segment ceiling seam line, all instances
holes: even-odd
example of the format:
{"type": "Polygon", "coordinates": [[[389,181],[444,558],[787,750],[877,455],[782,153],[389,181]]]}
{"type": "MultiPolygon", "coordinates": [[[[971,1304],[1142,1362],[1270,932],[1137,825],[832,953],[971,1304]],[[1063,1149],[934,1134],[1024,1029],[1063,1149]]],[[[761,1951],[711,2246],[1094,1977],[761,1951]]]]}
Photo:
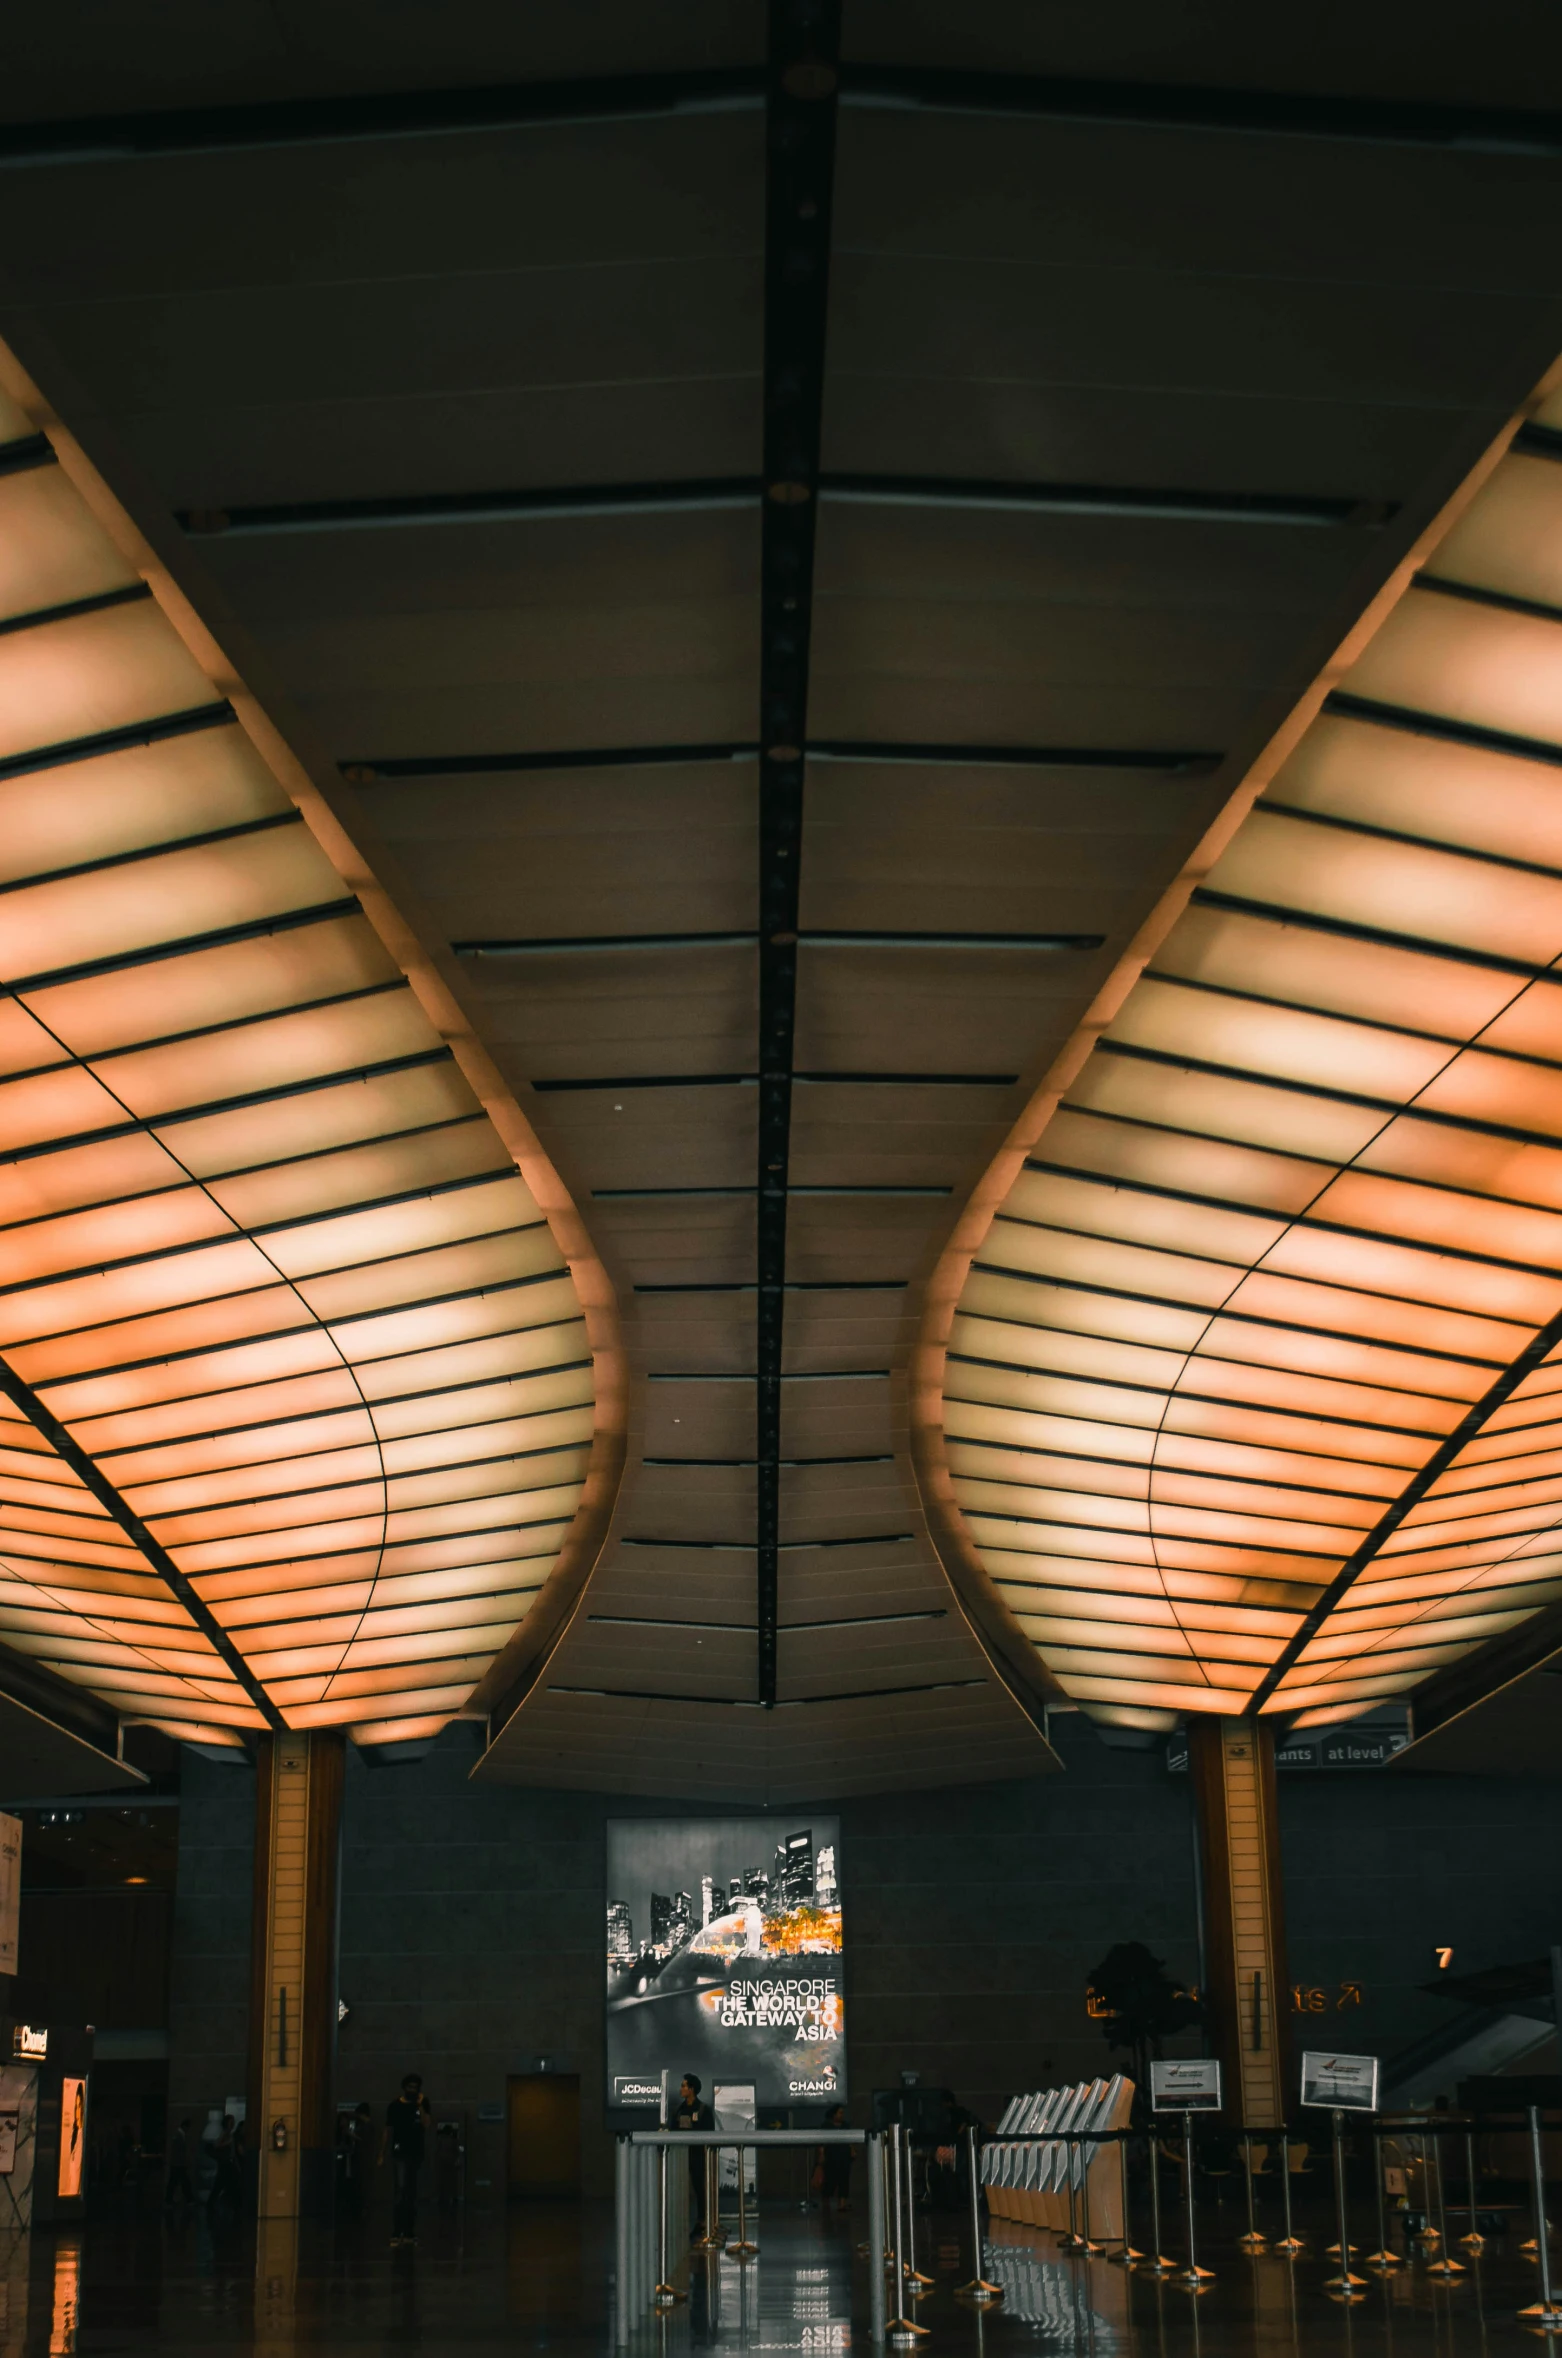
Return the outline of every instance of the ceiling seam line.
{"type": "Polygon", "coordinates": [[[790,1131],[816,510],[819,494],[841,0],[769,0],[766,77],[763,507],[760,560],[759,805],[759,1106],[756,1188],[756,1698],[764,1710],[777,1707],[782,1398],[790,1131]]]}

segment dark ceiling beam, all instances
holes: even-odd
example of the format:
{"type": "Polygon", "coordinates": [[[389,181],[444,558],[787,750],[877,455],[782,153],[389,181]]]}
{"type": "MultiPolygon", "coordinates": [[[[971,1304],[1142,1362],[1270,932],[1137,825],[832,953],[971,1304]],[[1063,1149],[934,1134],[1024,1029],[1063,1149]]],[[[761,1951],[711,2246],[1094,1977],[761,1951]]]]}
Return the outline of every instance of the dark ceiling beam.
{"type": "MultiPolygon", "coordinates": [[[[1224,755],[1207,750],[943,743],[877,740],[809,739],[804,747],[809,760],[874,766],[1104,769],[1205,777],[1219,767],[1224,755]]],[[[751,763],[759,758],[759,742],[723,740],[703,743],[349,758],[338,764],[344,780],[356,785],[409,779],[496,775],[581,769],[751,763]]]]}
{"type": "Polygon", "coordinates": [[[1324,711],[1408,734],[1423,736],[1557,766],[1562,764],[1562,743],[1514,734],[1415,708],[1393,706],[1335,689],[1325,698],[1324,711]]]}
{"type": "MultiPolygon", "coordinates": [[[[1556,980],[1556,967],[1447,940],[1378,927],[1285,904],[1265,902],[1200,886],[1191,894],[1190,905],[1250,917],[1264,923],[1402,951],[1409,954],[1533,980],[1556,980]]],[[[1460,847],[1443,846],[1455,856],[1466,856],[1460,847]]]]}
{"type": "Polygon", "coordinates": [[[1490,1699],[1503,1688],[1546,1663],[1562,1650],[1562,1604],[1551,1604],[1517,1628],[1504,1631],[1431,1677],[1410,1696],[1413,1736],[1417,1741],[1490,1699]]]}
{"type": "Polygon", "coordinates": [[[842,105],[1092,123],[1138,128],[1322,139],[1374,145],[1429,147],[1462,152],[1562,154],[1562,114],[1554,109],[1517,109],[1462,102],[1407,100],[959,69],[849,61],[842,69],[842,105]]]}
{"type": "MultiPolygon", "coordinates": [[[[752,1072],[612,1077],[562,1077],[535,1079],[530,1084],[535,1093],[596,1093],[683,1088],[746,1088],[758,1085],[762,1075],[752,1072]]],[[[794,1086],[857,1086],[1009,1088],[1017,1084],[1017,1074],[842,1071],[793,1072],[794,1086]]]]}
{"type": "MultiPolygon", "coordinates": [[[[766,489],[759,477],[718,477],[557,486],[510,487],[231,506],[206,506],[175,511],[178,523],[191,536],[234,538],[289,536],[338,532],[757,509],[766,489]]],[[[835,504],[1313,528],[1380,528],[1397,512],[1396,503],[1345,496],[982,479],[834,473],[818,477],[817,497],[835,504]]]]}
{"type": "Polygon", "coordinates": [[[765,79],[758,65],[653,73],[635,73],[438,90],[420,89],[97,115],[11,125],[0,131],[0,167],[102,163],[171,155],[407,137],[490,132],[760,107],[765,79]]]}
{"type": "Polygon", "coordinates": [[[87,1689],[50,1670],[45,1663],[0,1644],[0,1693],[76,1738],[113,1757],[119,1757],[119,1715],[87,1689]]]}
{"type": "Polygon", "coordinates": [[[974,934],[899,932],[880,930],[787,931],[787,942],[780,944],[768,923],[760,932],[702,933],[675,935],[536,937],[452,942],[454,955],[475,959],[585,953],[613,953],[759,946],[762,951],[776,947],[887,948],[917,950],[974,950],[1093,951],[1105,945],[1101,934],[974,934]]]}
{"type": "Polygon", "coordinates": [[[789,1157],[806,739],[816,518],[819,491],[841,0],[770,0],[768,15],[763,466],[765,495],[761,545],[759,1103],[757,1175],[757,1385],[756,1390],[757,1696],[764,1709],[777,1704],[782,1382],[789,1157]]]}
{"type": "Polygon", "coordinates": [[[830,473],[821,478],[820,497],[833,504],[1025,514],[1086,516],[1242,525],[1379,529],[1397,514],[1397,503],[1342,496],[1058,482],[830,473]]]}
{"type": "Polygon", "coordinates": [[[1411,1512],[1526,1379],[1538,1369],[1562,1343],[1562,1314],[1557,1315],[1538,1331],[1529,1345],[1503,1370],[1386,1509],[1308,1611],[1252,1695],[1248,1709],[1254,1713],[1261,1711],[1338,1605],[1411,1512]]]}
{"type": "Polygon", "coordinates": [[[93,1459],[18,1373],[0,1358],[0,1389],[90,1492],[141,1555],[149,1570],[170,1592],[272,1730],[286,1733],[286,1721],[228,1634],[162,1545],[93,1459]]]}
{"type": "MultiPolygon", "coordinates": [[[[499,132],[584,123],[758,109],[766,96],[766,73],[758,64],[665,73],[634,73],[436,90],[418,89],[82,116],[8,125],[0,134],[0,166],[86,165],[172,155],[394,138],[499,132]]],[[[1562,116],[1555,110],[1095,79],[855,61],[840,69],[846,106],[1083,122],[1157,129],[1306,138],[1470,152],[1562,154],[1562,116]]]]}
{"type": "Polygon", "coordinates": [[[758,478],[734,477],[553,487],[504,488],[177,510],[176,519],[187,534],[198,537],[253,538],[419,527],[435,527],[757,508],[763,488],[758,478]]]}

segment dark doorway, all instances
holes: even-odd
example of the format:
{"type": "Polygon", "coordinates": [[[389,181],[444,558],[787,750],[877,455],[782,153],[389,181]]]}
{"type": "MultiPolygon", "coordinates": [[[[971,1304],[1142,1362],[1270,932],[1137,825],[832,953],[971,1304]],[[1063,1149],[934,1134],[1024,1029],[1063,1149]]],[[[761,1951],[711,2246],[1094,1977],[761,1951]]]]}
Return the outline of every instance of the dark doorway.
{"type": "Polygon", "coordinates": [[[578,2196],[580,2188],[580,2084],[578,2074],[549,2072],[510,2076],[508,2083],[508,2192],[511,2198],[578,2196]]]}

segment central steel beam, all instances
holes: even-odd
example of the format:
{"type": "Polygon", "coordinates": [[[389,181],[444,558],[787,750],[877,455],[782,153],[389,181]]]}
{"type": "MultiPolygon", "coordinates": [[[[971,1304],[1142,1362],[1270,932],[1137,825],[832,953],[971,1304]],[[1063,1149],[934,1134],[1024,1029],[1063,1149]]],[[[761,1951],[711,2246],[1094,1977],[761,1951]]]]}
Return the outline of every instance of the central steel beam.
{"type": "Polygon", "coordinates": [[[96,1462],[9,1363],[0,1358],[0,1391],[28,1420],[135,1546],[152,1572],[170,1592],[268,1724],[277,1733],[287,1732],[282,1714],[226,1630],[177,1565],[96,1462]]]}
{"type": "Polygon", "coordinates": [[[818,502],[840,31],[840,0],[770,0],[768,21],[763,475],[765,489],[761,549],[759,1079],[757,1202],[757,1698],[765,1709],[776,1706],[782,1394],[789,1154],[806,735],[816,517],[818,502]]]}

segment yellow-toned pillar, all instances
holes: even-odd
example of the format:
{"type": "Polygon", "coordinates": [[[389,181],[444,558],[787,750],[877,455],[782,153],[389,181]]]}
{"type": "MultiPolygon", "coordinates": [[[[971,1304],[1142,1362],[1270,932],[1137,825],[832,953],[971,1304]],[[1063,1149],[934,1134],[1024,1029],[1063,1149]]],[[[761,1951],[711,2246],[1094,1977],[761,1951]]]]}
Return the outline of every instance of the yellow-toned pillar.
{"type": "Polygon", "coordinates": [[[1290,1992],[1286,1960],[1276,1800],[1273,1726],[1262,1720],[1193,1715],[1188,1721],[1191,1784],[1197,1816],[1203,1907],[1206,2023],[1213,2051],[1222,2062],[1223,2118],[1235,2128],[1274,2128],[1284,2122],[1292,2091],[1289,2030],[1290,1992]]]}
{"type": "Polygon", "coordinates": [[[258,1743],[248,2123],[258,2155],[259,2221],[329,2214],[334,2182],[334,2058],[336,2041],[338,1868],[345,1741],[340,1730],[266,1736],[258,1743]]]}

